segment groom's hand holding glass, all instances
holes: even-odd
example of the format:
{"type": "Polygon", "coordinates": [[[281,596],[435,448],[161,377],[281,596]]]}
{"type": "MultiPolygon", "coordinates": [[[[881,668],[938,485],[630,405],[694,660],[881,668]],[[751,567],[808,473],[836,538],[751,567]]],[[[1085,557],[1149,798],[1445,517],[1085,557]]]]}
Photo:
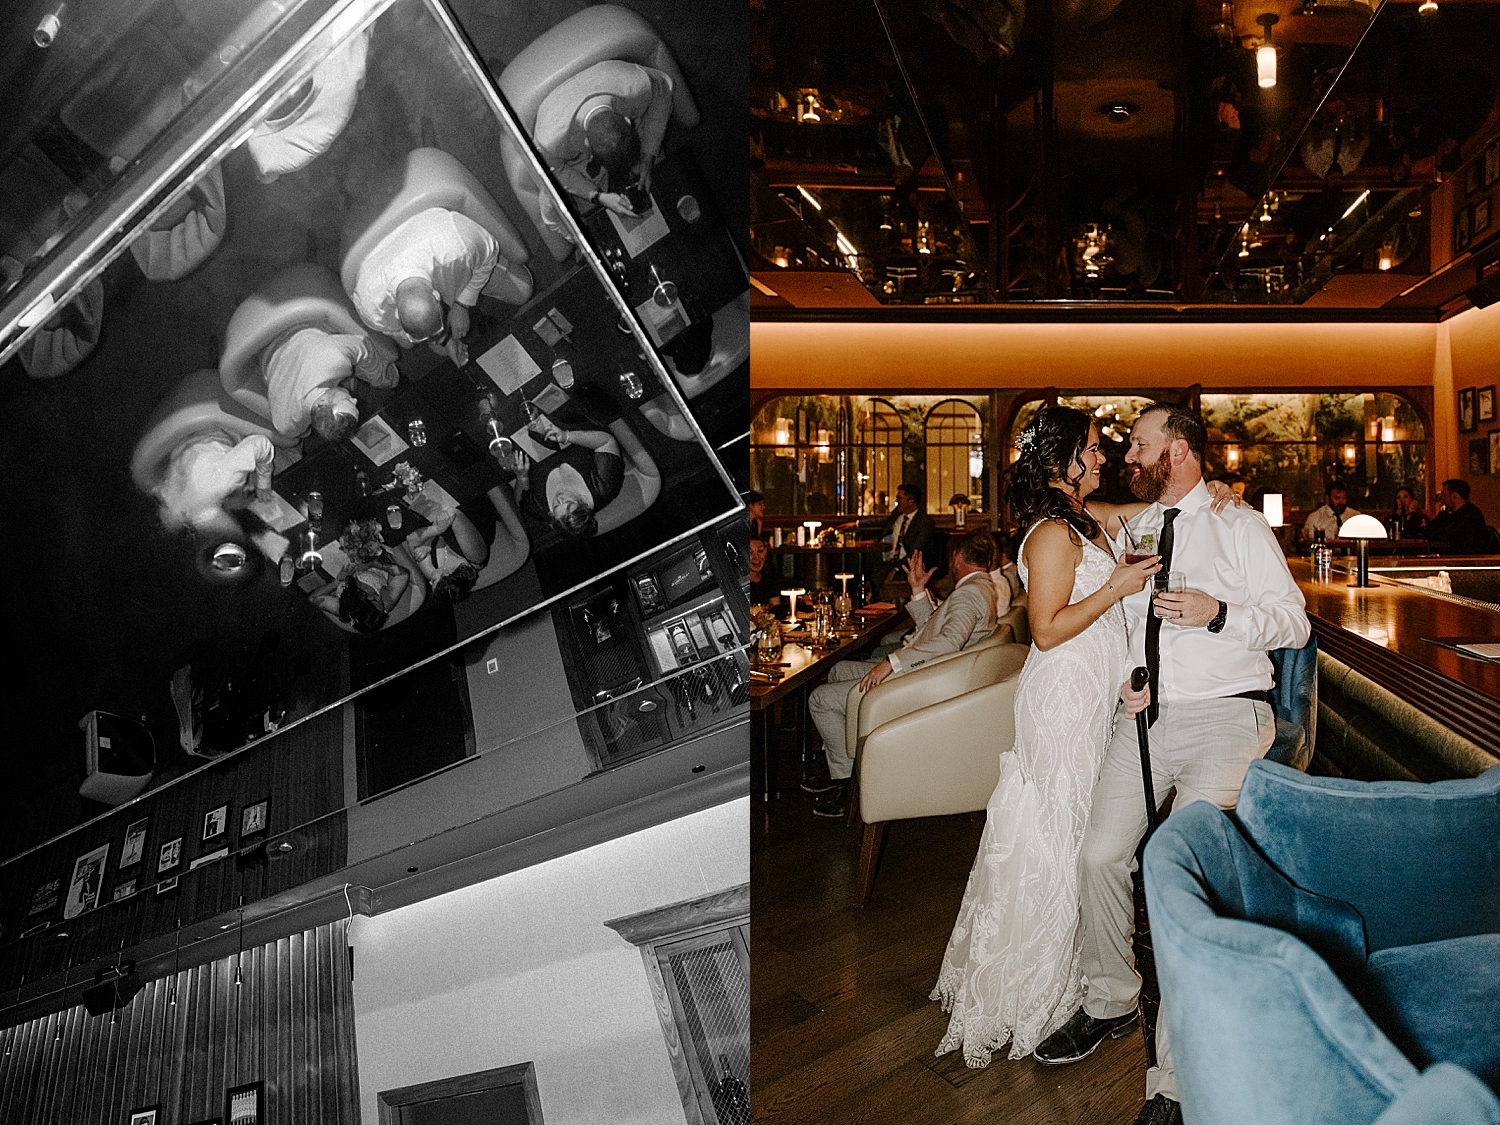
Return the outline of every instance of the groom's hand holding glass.
{"type": "Polygon", "coordinates": [[[1187,589],[1158,592],[1154,598],[1155,613],[1164,621],[1178,626],[1191,628],[1207,626],[1219,613],[1219,600],[1202,591],[1187,589]]]}

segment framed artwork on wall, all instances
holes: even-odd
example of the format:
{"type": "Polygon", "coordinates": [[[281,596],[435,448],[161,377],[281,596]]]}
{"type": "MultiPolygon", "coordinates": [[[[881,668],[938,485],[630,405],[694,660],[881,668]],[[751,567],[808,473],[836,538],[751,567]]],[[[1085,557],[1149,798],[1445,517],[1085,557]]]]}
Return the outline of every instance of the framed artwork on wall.
{"type": "Polygon", "coordinates": [[[137,893],[138,885],[138,878],[132,877],[118,883],[113,889],[111,901],[120,901],[132,897],[137,893]]]}
{"type": "Polygon", "coordinates": [[[158,1125],[160,1110],[160,1104],[139,1108],[131,1111],[128,1120],[128,1125],[158,1125]]]}
{"type": "Polygon", "coordinates": [[[179,836],[173,839],[163,843],[159,851],[157,873],[162,874],[178,866],[182,859],[182,851],[183,837],[179,836]]]}
{"type": "Polygon", "coordinates": [[[1477,421],[1481,423],[1495,420],[1495,385],[1477,388],[1476,399],[1477,421]]]}
{"type": "Polygon", "coordinates": [[[1472,227],[1472,207],[1466,207],[1459,208],[1454,217],[1453,238],[1453,247],[1455,253],[1465,250],[1471,241],[1472,227]]]}
{"type": "Polygon", "coordinates": [[[1491,472],[1494,473],[1496,468],[1500,466],[1500,430],[1491,430],[1488,436],[1489,450],[1489,463],[1491,467],[1491,472]]]}
{"type": "Polygon", "coordinates": [[[210,810],[204,816],[201,839],[205,842],[223,835],[227,829],[229,805],[225,803],[210,810]]]}
{"type": "Polygon", "coordinates": [[[1484,198],[1475,203],[1473,209],[1474,213],[1472,229],[1472,235],[1476,237],[1488,228],[1490,221],[1490,199],[1484,198]]]}
{"type": "Polygon", "coordinates": [[[78,857],[75,862],[63,911],[63,918],[72,918],[94,908],[100,901],[103,874],[111,845],[106,843],[78,857]]]}
{"type": "Polygon", "coordinates": [[[28,915],[34,915],[47,911],[57,904],[61,889],[61,878],[40,884],[34,892],[28,911],[28,915]]]}
{"type": "Polygon", "coordinates": [[[242,821],[239,836],[243,839],[266,831],[268,824],[268,806],[269,802],[267,798],[255,802],[245,807],[242,811],[242,821]]]}
{"type": "Polygon", "coordinates": [[[1474,431],[1477,427],[1475,412],[1475,389],[1471,387],[1462,389],[1458,393],[1458,419],[1459,429],[1461,433],[1474,431]]]}
{"type": "Polygon", "coordinates": [[[260,1125],[263,1120],[263,1082],[256,1082],[228,1089],[226,1096],[226,1106],[225,1121],[230,1125],[260,1125]]]}
{"type": "Polygon", "coordinates": [[[1477,159],[1470,162],[1465,168],[1464,191],[1465,196],[1471,195],[1480,190],[1483,184],[1484,160],[1477,159]]]}
{"type": "Polygon", "coordinates": [[[1490,143],[1484,154],[1484,185],[1487,187],[1500,180],[1500,141],[1490,143]]]}
{"type": "Polygon", "coordinates": [[[1469,440],[1469,471],[1471,475],[1488,475],[1490,471],[1489,456],[1489,441],[1483,437],[1469,440]]]}
{"type": "Polygon", "coordinates": [[[123,869],[134,865],[142,859],[144,851],[144,845],[149,818],[143,818],[131,823],[128,827],[122,846],[118,868],[123,869]]]}

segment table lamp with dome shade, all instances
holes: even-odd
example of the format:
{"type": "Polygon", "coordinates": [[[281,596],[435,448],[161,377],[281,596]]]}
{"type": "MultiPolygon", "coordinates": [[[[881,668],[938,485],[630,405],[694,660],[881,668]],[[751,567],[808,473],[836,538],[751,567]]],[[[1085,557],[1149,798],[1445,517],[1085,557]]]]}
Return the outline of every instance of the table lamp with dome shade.
{"type": "Polygon", "coordinates": [[[1387,539],[1387,531],[1379,519],[1367,514],[1359,514],[1349,518],[1339,528],[1339,538],[1353,540],[1356,544],[1357,568],[1356,581],[1350,584],[1357,587],[1370,587],[1374,585],[1369,579],[1368,568],[1368,542],[1372,539],[1387,539]]]}

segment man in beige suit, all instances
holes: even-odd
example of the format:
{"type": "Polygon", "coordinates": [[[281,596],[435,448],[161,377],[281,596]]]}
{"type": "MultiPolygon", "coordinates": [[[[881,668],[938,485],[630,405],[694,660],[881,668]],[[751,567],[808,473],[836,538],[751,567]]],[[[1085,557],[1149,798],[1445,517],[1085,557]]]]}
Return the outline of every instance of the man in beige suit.
{"type": "Polygon", "coordinates": [[[830,776],[829,783],[803,782],[805,791],[829,794],[813,807],[817,816],[845,816],[847,785],[853,765],[845,744],[846,713],[853,680],[865,693],[892,676],[911,671],[939,657],[955,653],[987,639],[996,630],[998,596],[988,571],[998,563],[994,539],[986,529],[967,534],[954,548],[952,570],[957,582],[951,595],[939,605],[925,586],[937,568],[924,568],[920,551],[913,554],[904,568],[913,594],[907,608],[917,626],[901,647],[879,661],[841,661],[830,670],[828,682],[809,693],[808,711],[823,739],[830,776]]]}

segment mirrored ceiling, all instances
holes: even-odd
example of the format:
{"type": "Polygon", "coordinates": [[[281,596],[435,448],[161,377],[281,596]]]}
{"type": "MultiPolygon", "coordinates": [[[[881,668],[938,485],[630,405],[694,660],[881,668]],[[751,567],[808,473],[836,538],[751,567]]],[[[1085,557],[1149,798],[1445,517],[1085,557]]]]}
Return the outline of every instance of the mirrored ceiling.
{"type": "Polygon", "coordinates": [[[766,309],[1064,302],[1438,308],[1453,297],[1454,285],[1422,288],[1424,281],[1478,244],[1488,224],[1486,149],[1500,130],[1495,109],[1500,73],[1500,5],[1491,2],[1381,3],[1372,0],[1104,0],[1030,4],[1022,0],[866,0],[752,0],[752,229],[757,306],[766,309]],[[1448,225],[1468,206],[1467,233],[1448,225]]]}

